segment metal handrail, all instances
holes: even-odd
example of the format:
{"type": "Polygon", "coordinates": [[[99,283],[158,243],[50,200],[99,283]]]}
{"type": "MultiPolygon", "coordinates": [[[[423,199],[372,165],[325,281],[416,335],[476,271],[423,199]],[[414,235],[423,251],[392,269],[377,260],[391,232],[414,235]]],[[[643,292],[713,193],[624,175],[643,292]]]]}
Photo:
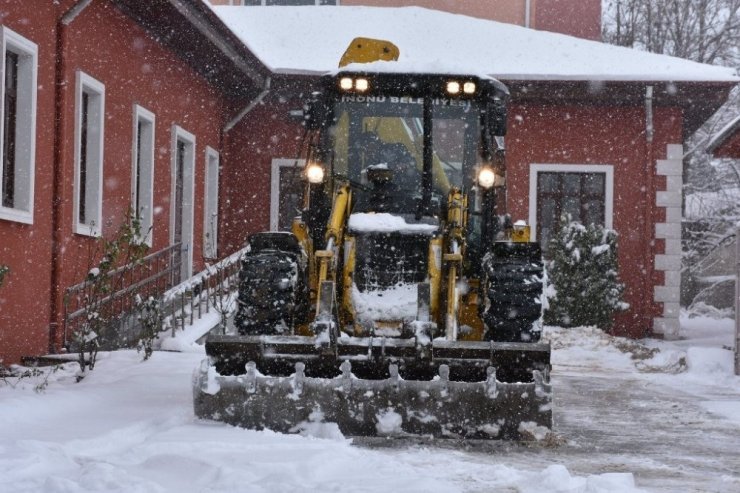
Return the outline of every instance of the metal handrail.
{"type": "MultiPolygon", "coordinates": [[[[182,255],[178,260],[178,254],[182,248],[182,243],[177,243],[148,255],[137,263],[124,265],[107,273],[106,277],[119,284],[114,291],[96,302],[97,306],[112,309],[109,315],[117,321],[125,318],[134,311],[133,294],[141,291],[159,297],[174,284],[172,273],[180,271],[182,255]],[[117,300],[121,304],[117,307],[112,306],[117,300]]],[[[93,284],[93,280],[88,279],[65,289],[64,302],[63,335],[65,344],[69,342],[69,337],[76,323],[86,314],[90,307],[85,298],[87,291],[93,284]]]]}

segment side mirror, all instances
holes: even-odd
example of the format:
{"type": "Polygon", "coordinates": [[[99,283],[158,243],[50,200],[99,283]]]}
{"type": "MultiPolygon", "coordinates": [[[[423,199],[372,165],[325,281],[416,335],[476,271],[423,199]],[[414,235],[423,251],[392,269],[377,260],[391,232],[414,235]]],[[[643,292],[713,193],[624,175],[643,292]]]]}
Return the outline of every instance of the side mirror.
{"type": "Polygon", "coordinates": [[[318,130],[324,128],[329,125],[333,116],[332,113],[332,108],[325,101],[321,93],[314,93],[304,106],[303,117],[303,122],[307,129],[312,130],[318,130]]]}
{"type": "Polygon", "coordinates": [[[488,132],[492,139],[498,136],[502,137],[506,135],[507,125],[507,109],[506,102],[500,99],[494,99],[487,104],[486,112],[487,128],[488,132]]]}

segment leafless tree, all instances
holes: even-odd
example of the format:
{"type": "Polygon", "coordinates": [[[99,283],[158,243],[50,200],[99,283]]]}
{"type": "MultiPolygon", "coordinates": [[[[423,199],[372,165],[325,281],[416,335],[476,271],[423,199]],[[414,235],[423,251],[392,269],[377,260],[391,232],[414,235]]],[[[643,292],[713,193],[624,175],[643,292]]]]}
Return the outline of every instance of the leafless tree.
{"type": "MultiPolygon", "coordinates": [[[[688,59],[698,62],[740,68],[740,0],[603,0],[602,38],[605,42],[688,59]]],[[[686,142],[687,175],[684,187],[686,202],[683,249],[684,268],[690,273],[694,266],[699,266],[706,257],[731,234],[733,226],[740,217],[740,205],[737,199],[740,186],[740,164],[739,160],[715,159],[705,152],[706,146],[712,137],[740,113],[740,89],[736,88],[731,94],[727,103],[686,142]]],[[[689,304],[695,293],[688,288],[682,297],[683,304],[689,304]]]]}
{"type": "Polygon", "coordinates": [[[705,63],[733,66],[740,64],[740,0],[604,0],[603,40],[608,43],[637,48],[652,52],[670,55],[705,63]]]}

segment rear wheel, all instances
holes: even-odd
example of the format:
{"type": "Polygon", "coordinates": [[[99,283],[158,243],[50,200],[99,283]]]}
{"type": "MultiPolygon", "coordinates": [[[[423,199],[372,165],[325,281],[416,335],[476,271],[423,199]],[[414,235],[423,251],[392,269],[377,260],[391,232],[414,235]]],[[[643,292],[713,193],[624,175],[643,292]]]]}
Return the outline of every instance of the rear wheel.
{"type": "Polygon", "coordinates": [[[290,334],[297,323],[304,320],[308,311],[309,298],[304,262],[300,252],[267,249],[249,252],[242,260],[238,299],[238,306],[235,318],[235,325],[240,335],[267,335],[290,334]]]}
{"type": "Polygon", "coordinates": [[[506,342],[538,342],[541,335],[540,319],[542,309],[541,300],[543,289],[543,265],[539,243],[496,243],[492,251],[482,261],[487,280],[483,285],[483,294],[486,298],[485,309],[483,319],[486,326],[486,340],[506,342]]]}

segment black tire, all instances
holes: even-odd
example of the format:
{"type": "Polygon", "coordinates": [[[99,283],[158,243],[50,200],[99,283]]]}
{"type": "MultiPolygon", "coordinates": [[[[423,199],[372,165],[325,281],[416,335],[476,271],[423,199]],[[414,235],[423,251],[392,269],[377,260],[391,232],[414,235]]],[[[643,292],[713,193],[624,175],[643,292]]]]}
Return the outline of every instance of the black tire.
{"type": "Polygon", "coordinates": [[[296,324],[305,319],[308,311],[309,297],[304,263],[299,255],[293,252],[274,250],[248,254],[242,259],[241,264],[237,311],[234,323],[240,335],[270,335],[291,334],[296,324]]]}
{"type": "Polygon", "coordinates": [[[485,339],[502,342],[539,342],[542,328],[538,324],[542,311],[541,299],[543,290],[543,265],[540,246],[536,243],[497,243],[492,250],[482,261],[486,279],[482,286],[482,294],[485,298],[483,320],[486,327],[485,339]]]}

